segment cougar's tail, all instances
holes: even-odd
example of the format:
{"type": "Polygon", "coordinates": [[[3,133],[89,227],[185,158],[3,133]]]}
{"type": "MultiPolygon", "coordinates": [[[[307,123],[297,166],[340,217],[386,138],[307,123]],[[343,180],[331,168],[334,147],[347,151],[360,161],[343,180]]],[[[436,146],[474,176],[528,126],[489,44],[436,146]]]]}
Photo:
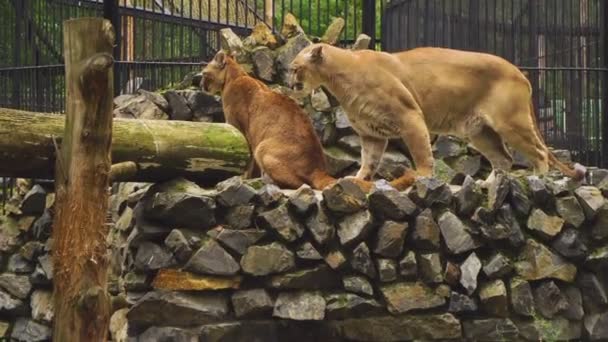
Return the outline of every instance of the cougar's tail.
{"type": "MultiPolygon", "coordinates": [[[[557,159],[553,153],[547,148],[548,156],[550,165],[554,166],[558,169],[565,175],[577,181],[581,180],[585,177],[587,170],[583,165],[577,163],[571,168],[566,165],[557,159]]],[[[535,113],[534,109],[534,105],[532,101],[530,101],[530,113],[534,128],[538,138],[546,148],[546,144],[540,131],[538,127],[535,113]]]]}

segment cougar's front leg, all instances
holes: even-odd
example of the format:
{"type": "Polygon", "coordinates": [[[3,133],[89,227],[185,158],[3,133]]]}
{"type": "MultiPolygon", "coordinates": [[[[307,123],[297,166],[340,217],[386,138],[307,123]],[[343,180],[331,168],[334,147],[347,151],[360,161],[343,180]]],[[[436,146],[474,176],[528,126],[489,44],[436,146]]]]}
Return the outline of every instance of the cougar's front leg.
{"type": "Polygon", "coordinates": [[[430,142],[430,135],[428,129],[421,113],[415,110],[408,110],[403,117],[402,123],[401,136],[412,156],[412,158],[415,164],[416,172],[419,176],[430,177],[433,173],[433,168],[434,160],[432,152],[432,148],[430,142]]]}
{"type": "Polygon", "coordinates": [[[362,148],[361,155],[361,167],[355,177],[359,179],[367,180],[371,180],[377,170],[389,140],[367,136],[360,136],[362,148]]]}

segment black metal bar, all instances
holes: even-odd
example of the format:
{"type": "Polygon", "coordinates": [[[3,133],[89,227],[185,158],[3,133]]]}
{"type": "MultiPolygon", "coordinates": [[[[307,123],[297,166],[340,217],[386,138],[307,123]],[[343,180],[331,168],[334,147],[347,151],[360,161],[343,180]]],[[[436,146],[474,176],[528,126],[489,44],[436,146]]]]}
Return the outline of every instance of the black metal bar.
{"type": "MultiPolygon", "coordinates": [[[[367,35],[371,38],[370,47],[371,49],[375,49],[376,39],[376,0],[362,0],[362,12],[363,10],[362,19],[362,32],[367,35]]],[[[355,8],[355,14],[356,12],[356,6],[355,8]]],[[[353,33],[356,35],[356,32],[353,33]]]]}
{"type": "MultiPolygon", "coordinates": [[[[103,5],[103,17],[111,22],[115,32],[115,45],[113,53],[115,61],[121,60],[121,46],[122,38],[121,34],[120,15],[119,11],[118,0],[104,0],[103,5]]],[[[116,96],[120,94],[120,84],[119,69],[115,63],[114,67],[114,95],[116,96]]]]}
{"type": "MultiPolygon", "coordinates": [[[[601,85],[602,92],[601,97],[602,101],[601,112],[602,117],[601,126],[602,127],[601,136],[602,140],[601,145],[601,167],[608,167],[608,70],[606,70],[601,73],[601,85]]],[[[602,46],[601,53],[602,54],[601,63],[604,68],[608,69],[608,3],[605,1],[600,1],[600,14],[599,18],[600,22],[601,42],[602,46]]]]}

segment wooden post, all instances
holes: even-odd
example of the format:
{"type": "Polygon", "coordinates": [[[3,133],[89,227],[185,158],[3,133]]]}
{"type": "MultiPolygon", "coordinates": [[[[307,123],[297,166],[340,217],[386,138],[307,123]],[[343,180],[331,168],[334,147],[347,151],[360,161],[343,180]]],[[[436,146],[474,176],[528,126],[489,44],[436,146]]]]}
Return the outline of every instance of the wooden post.
{"type": "Polygon", "coordinates": [[[264,0],[264,6],[265,20],[267,24],[272,29],[274,29],[274,0],[264,0]]]}
{"type": "Polygon", "coordinates": [[[55,272],[54,287],[55,318],[53,336],[54,341],[69,341],[106,342],[110,311],[109,297],[107,293],[107,274],[108,260],[106,242],[108,228],[106,221],[111,163],[110,152],[112,129],[113,61],[112,52],[115,40],[114,31],[110,22],[101,18],[80,18],[64,22],[64,50],[67,94],[66,103],[66,122],[63,142],[57,159],[55,187],[56,191],[56,204],[52,235],[54,241],[53,262],[55,272]]]}

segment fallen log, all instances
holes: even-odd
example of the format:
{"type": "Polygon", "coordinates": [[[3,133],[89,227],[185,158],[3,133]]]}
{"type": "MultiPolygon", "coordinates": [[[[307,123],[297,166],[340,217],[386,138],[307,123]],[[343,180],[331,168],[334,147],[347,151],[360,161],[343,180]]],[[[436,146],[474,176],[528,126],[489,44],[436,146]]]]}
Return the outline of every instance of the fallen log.
{"type": "MultiPolygon", "coordinates": [[[[113,163],[133,162],[137,167],[136,172],[129,172],[112,179],[118,181],[149,182],[157,182],[181,176],[205,184],[213,184],[234,175],[240,175],[245,171],[250,158],[249,148],[243,135],[235,127],[221,123],[206,123],[178,121],[121,119],[115,118],[113,122],[111,157],[113,163]]],[[[63,115],[44,114],[0,108],[0,176],[25,178],[54,179],[56,149],[54,140],[61,149],[61,141],[64,134],[65,119],[63,115]]]]}

